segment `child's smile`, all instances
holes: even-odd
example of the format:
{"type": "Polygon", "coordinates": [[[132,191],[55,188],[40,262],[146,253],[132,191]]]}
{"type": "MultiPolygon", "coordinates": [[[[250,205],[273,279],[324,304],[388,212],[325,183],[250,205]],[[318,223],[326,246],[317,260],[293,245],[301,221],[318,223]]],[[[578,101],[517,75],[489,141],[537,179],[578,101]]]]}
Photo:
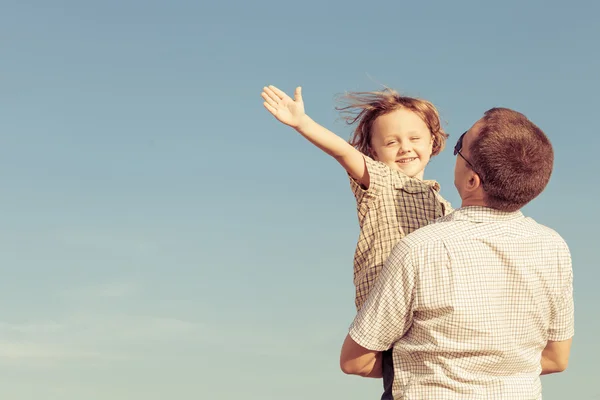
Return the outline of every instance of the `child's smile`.
{"type": "Polygon", "coordinates": [[[402,172],[408,176],[422,179],[425,168],[432,154],[433,138],[426,123],[415,113],[407,109],[401,108],[380,116],[373,123],[371,141],[371,153],[376,160],[382,162],[391,168],[402,172]]]}

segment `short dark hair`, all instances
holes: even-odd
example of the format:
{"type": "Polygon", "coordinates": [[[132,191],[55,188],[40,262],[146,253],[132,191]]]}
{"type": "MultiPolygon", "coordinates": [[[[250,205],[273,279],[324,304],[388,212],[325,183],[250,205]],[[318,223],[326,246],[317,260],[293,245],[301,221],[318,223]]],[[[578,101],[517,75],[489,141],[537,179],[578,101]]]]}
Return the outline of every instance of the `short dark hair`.
{"type": "Polygon", "coordinates": [[[485,200],[489,207],[508,212],[519,210],[542,192],[549,181],[553,168],[554,155],[552,146],[549,140],[542,130],[530,121],[525,115],[507,108],[492,108],[484,113],[479,134],[470,144],[470,158],[484,182],[483,186],[486,196],[485,200]]]}

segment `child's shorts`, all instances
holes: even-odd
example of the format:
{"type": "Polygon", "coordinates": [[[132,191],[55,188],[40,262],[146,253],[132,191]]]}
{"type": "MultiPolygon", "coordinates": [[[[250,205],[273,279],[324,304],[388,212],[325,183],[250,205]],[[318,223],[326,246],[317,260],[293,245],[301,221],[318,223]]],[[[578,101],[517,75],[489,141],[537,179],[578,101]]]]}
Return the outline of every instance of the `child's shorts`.
{"type": "Polygon", "coordinates": [[[383,382],[384,392],[380,400],[393,400],[392,387],[394,376],[393,359],[392,354],[394,349],[390,349],[382,352],[382,368],[383,382]]]}

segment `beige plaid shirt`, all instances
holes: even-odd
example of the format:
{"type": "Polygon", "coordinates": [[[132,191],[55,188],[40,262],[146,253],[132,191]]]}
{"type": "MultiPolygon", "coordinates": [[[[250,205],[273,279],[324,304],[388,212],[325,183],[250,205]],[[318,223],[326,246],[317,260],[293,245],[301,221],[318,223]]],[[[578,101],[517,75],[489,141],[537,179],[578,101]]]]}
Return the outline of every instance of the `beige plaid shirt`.
{"type": "Polygon", "coordinates": [[[574,335],[571,258],[567,245],[557,233],[523,216],[521,212],[507,213],[484,207],[465,207],[406,237],[394,248],[371,294],[351,326],[350,335],[355,342],[370,350],[383,351],[393,346],[394,372],[393,392],[395,400],[432,399],[513,399],[524,400],[541,399],[540,366],[541,354],[548,341],[565,341],[574,335]]]}
{"type": "Polygon", "coordinates": [[[370,187],[366,191],[354,180],[350,178],[352,190],[356,198],[360,232],[354,258],[354,282],[356,289],[355,303],[358,310],[364,303],[385,261],[396,244],[406,235],[440,217],[449,213],[452,209],[449,203],[439,195],[439,185],[434,181],[423,181],[411,178],[398,171],[394,171],[386,165],[365,156],[366,164],[370,177],[370,187]]]}

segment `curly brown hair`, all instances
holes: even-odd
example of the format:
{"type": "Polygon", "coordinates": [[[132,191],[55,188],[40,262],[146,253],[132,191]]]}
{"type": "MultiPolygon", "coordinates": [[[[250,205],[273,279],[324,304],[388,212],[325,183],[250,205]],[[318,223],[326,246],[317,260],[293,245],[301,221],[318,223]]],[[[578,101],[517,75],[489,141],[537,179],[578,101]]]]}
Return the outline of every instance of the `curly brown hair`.
{"type": "Polygon", "coordinates": [[[444,148],[448,136],[442,128],[438,111],[431,102],[421,99],[401,95],[393,89],[387,88],[381,91],[363,92],[348,92],[340,100],[346,105],[336,108],[349,126],[358,122],[349,143],[364,154],[370,156],[371,131],[374,122],[378,117],[403,108],[414,112],[426,123],[433,138],[432,156],[439,154],[444,148]]]}

